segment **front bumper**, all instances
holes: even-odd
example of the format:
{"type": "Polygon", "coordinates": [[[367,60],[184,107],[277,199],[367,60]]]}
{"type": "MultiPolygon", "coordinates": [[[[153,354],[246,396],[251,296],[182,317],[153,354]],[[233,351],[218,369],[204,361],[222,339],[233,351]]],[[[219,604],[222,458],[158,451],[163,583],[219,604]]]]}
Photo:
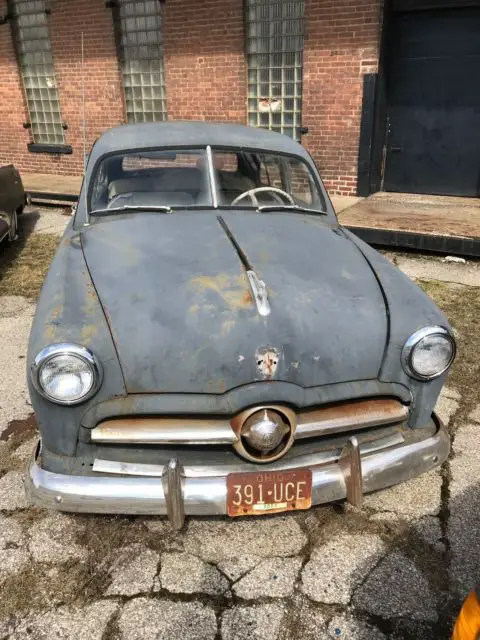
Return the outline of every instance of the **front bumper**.
{"type": "MultiPolygon", "coordinates": [[[[55,473],[42,469],[38,463],[39,447],[29,466],[26,481],[26,493],[31,502],[40,507],[75,512],[135,514],[140,515],[168,515],[173,525],[178,528],[182,526],[185,515],[218,515],[226,513],[227,479],[226,475],[214,475],[214,467],[211,476],[184,475],[178,461],[172,459],[161,476],[152,477],[119,475],[109,476],[92,475],[88,476],[77,476],[55,473]]],[[[442,423],[435,416],[436,432],[422,440],[390,447],[376,452],[362,454],[354,437],[350,439],[349,444],[336,460],[327,464],[308,463],[313,475],[312,494],[312,506],[345,499],[359,505],[364,494],[397,484],[417,476],[442,464],[448,456],[450,447],[449,437],[442,423]]],[[[277,470],[282,470],[281,460],[273,466],[277,470]]]]}

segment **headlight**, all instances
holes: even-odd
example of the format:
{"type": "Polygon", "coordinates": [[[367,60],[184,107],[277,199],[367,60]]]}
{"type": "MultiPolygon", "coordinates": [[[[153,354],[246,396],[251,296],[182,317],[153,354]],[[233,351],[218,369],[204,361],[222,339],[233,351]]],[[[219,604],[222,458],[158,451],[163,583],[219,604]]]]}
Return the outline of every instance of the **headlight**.
{"type": "Polygon", "coordinates": [[[415,378],[422,380],[431,380],[443,374],[451,365],[455,357],[456,348],[454,340],[450,333],[443,327],[434,326],[421,329],[413,334],[407,341],[402,352],[402,360],[403,366],[407,374],[415,378]]]}
{"type": "Polygon", "coordinates": [[[37,356],[32,367],[32,379],[37,391],[50,400],[56,403],[70,405],[80,403],[93,395],[100,387],[102,370],[99,363],[90,351],[84,347],[71,344],[54,344],[43,349],[37,356]]]}

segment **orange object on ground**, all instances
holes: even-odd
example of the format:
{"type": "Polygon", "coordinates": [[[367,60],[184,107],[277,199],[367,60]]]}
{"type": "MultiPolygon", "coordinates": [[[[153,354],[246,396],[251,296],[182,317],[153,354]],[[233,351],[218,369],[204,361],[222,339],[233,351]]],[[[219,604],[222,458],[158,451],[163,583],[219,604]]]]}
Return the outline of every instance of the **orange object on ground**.
{"type": "Polygon", "coordinates": [[[455,625],[453,633],[452,640],[478,640],[480,637],[480,602],[477,594],[480,594],[480,587],[477,592],[473,591],[468,596],[463,605],[455,625]]]}

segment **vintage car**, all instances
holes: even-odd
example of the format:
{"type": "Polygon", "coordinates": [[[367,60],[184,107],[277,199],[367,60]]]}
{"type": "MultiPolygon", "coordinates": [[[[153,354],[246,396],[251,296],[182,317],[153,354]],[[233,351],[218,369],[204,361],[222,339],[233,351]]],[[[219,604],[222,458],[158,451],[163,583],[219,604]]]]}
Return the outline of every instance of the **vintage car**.
{"type": "Polygon", "coordinates": [[[17,169],[12,165],[0,167],[0,242],[6,238],[11,242],[16,238],[18,226],[18,217],[23,211],[26,201],[26,196],[20,175],[17,169]]]}
{"type": "Polygon", "coordinates": [[[300,144],[281,134],[237,125],[175,122],[128,125],[106,131],[92,147],[76,213],[66,230],[44,284],[31,331],[28,354],[28,384],[41,438],[27,472],[26,491],[37,506],[70,511],[168,515],[174,527],[181,527],[186,514],[256,515],[299,509],[345,499],[360,506],[363,494],[399,483],[442,464],[449,452],[449,437],[433,410],[456,350],[450,325],[432,301],[385,258],[340,226],[312,158],[300,144]]]}

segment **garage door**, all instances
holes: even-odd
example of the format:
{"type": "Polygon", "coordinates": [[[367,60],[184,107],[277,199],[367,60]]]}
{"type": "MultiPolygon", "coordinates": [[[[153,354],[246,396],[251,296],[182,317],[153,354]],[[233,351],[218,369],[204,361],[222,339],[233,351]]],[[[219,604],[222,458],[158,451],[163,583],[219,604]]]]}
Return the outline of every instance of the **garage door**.
{"type": "Polygon", "coordinates": [[[480,195],[480,8],[458,8],[393,14],[390,36],[387,83],[388,125],[387,149],[384,182],[384,190],[417,193],[474,196],[480,195]]]}

